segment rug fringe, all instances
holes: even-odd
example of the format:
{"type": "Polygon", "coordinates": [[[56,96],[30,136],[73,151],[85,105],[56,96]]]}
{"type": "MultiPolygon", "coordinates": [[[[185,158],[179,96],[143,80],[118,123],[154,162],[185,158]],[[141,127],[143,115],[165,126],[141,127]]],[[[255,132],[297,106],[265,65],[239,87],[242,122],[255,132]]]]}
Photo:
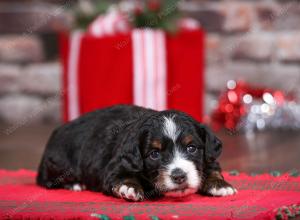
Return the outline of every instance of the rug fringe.
{"type": "Polygon", "coordinates": [[[276,217],[275,215],[276,220],[286,220],[292,218],[296,218],[294,217],[300,216],[300,203],[299,205],[295,204],[288,206],[283,206],[279,208],[275,211],[276,215],[276,217]]]}
{"type": "MultiPolygon", "coordinates": [[[[101,214],[93,213],[92,212],[91,217],[95,217],[101,220],[110,220],[112,219],[107,216],[108,215],[101,214]]],[[[133,216],[125,216],[124,215],[123,220],[134,220],[137,219],[133,216]]],[[[161,220],[156,216],[150,216],[150,219],[153,220],[161,220]]]]}
{"type": "MultiPolygon", "coordinates": [[[[276,170],[271,171],[268,173],[270,176],[277,177],[287,174],[286,175],[293,177],[300,177],[300,171],[296,169],[293,169],[285,173],[281,173],[280,171],[276,170]]],[[[244,175],[251,176],[265,175],[267,173],[261,173],[261,174],[253,172],[249,174],[239,172],[238,170],[232,170],[227,173],[231,176],[238,176],[242,174],[244,175]]]]}

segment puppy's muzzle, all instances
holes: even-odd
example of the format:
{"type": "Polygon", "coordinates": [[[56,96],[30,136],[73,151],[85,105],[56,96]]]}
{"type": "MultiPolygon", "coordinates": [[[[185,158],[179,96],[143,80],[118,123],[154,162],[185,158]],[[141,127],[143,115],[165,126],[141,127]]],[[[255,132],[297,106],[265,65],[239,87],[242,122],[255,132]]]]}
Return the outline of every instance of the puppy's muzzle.
{"type": "Polygon", "coordinates": [[[181,184],[185,183],[187,179],[187,175],[183,170],[179,168],[176,168],[171,171],[171,176],[170,174],[171,179],[173,182],[173,183],[177,184],[181,184]]]}

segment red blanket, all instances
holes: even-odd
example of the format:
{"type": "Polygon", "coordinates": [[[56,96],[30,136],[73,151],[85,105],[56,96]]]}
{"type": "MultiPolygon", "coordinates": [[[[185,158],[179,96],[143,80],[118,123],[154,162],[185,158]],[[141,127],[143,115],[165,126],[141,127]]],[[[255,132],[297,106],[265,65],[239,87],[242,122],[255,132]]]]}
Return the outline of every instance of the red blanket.
{"type": "Polygon", "coordinates": [[[225,219],[272,219],[276,217],[293,216],[299,214],[300,196],[300,177],[294,177],[287,175],[276,177],[266,174],[253,177],[245,174],[241,174],[234,176],[224,173],[225,178],[240,191],[237,195],[226,197],[207,197],[199,195],[192,195],[188,197],[180,199],[165,198],[154,201],[148,201],[137,203],[123,201],[123,200],[105,196],[100,193],[86,191],[80,192],[76,192],[65,190],[47,190],[35,185],[35,172],[25,170],[15,171],[16,172],[0,170],[0,219],[94,219],[101,218],[101,213],[104,220],[106,215],[112,219],[225,219]]]}

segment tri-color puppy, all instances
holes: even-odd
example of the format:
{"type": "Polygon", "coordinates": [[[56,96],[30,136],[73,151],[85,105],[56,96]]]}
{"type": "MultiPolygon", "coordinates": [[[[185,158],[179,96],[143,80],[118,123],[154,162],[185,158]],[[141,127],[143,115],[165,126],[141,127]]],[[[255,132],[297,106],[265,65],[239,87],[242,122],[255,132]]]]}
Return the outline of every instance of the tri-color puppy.
{"type": "Polygon", "coordinates": [[[225,196],[234,194],[238,192],[229,184],[223,178],[219,164],[216,160],[221,153],[222,143],[207,128],[186,114],[181,112],[172,110],[164,111],[156,111],[134,106],[119,105],[86,114],[60,127],[54,131],[47,144],[38,172],[37,183],[42,186],[49,188],[67,188],[75,190],[85,189],[100,192],[133,201],[140,201],[150,198],[163,195],[179,197],[194,193],[198,193],[215,196],[225,196]]]}

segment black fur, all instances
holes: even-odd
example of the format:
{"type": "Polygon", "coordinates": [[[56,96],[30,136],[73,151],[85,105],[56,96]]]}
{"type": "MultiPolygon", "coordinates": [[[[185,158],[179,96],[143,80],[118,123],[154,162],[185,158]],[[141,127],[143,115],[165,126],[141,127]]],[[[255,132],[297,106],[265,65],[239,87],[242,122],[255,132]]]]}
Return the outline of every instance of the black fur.
{"type": "Polygon", "coordinates": [[[102,192],[108,195],[118,196],[115,190],[122,184],[127,184],[135,186],[134,189],[142,194],[157,191],[154,185],[154,181],[157,177],[162,164],[170,158],[172,145],[169,139],[162,134],[161,128],[164,116],[175,116],[176,123],[179,125],[181,132],[180,137],[190,133],[194,138],[193,142],[199,149],[196,155],[190,155],[189,159],[195,163],[200,175],[203,175],[204,186],[211,185],[204,182],[212,172],[221,172],[219,164],[215,161],[221,152],[222,147],[221,143],[207,128],[184,113],[172,110],[160,112],[135,106],[118,105],[86,114],[73,121],[65,124],[55,130],[52,134],[47,145],[38,170],[37,183],[42,186],[49,188],[63,188],[76,183],[84,184],[88,190],[102,192]],[[160,140],[163,149],[161,161],[154,161],[148,158],[152,148],[151,144],[153,140],[160,140]]]}

